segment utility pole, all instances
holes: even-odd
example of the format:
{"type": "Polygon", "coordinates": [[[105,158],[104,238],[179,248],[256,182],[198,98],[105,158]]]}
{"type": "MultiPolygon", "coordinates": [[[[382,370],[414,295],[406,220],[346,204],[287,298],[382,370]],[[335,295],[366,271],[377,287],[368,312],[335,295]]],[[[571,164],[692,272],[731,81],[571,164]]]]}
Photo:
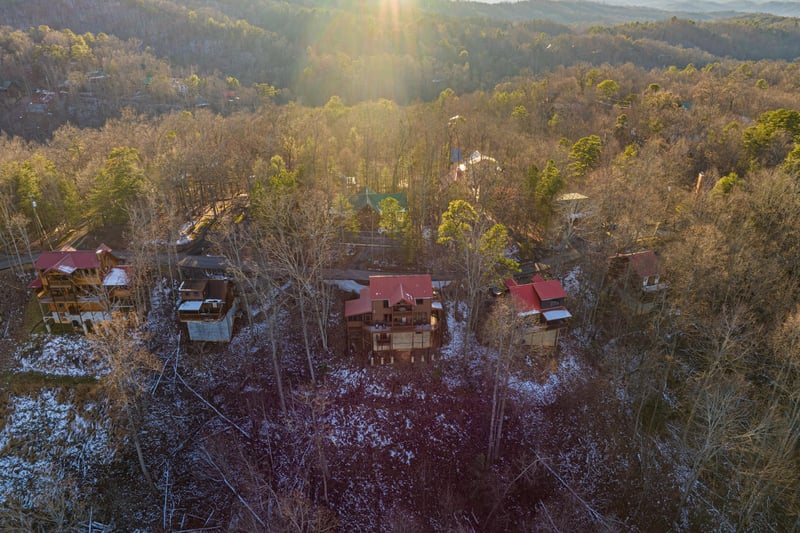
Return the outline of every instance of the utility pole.
{"type": "Polygon", "coordinates": [[[37,207],[37,203],[35,200],[31,200],[32,207],[35,220],[42,239],[42,244],[46,243],[48,249],[52,250],[52,246],[50,242],[47,234],[44,229],[36,209],[37,207]]]}

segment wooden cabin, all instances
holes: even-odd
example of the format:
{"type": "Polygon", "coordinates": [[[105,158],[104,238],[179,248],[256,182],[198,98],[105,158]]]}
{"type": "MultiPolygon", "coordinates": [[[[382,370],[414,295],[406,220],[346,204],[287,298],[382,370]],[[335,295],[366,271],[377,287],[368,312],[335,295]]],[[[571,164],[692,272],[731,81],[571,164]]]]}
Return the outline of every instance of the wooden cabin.
{"type": "Polygon", "coordinates": [[[72,249],[43,252],[33,264],[38,277],[30,286],[36,290],[46,330],[51,331],[53,324],[70,324],[77,330],[90,331],[94,325],[111,319],[114,312],[127,312],[133,310],[133,300],[129,285],[130,265],[119,265],[119,260],[106,245],[102,245],[96,250],[76,250],[72,249]]]}
{"type": "Polygon", "coordinates": [[[370,364],[392,364],[397,359],[413,363],[419,361],[434,360],[435,350],[440,346],[444,312],[441,301],[433,287],[430,275],[402,275],[398,276],[370,276],[369,285],[361,290],[359,298],[345,302],[345,315],[347,322],[347,342],[351,352],[365,357],[370,364]]]}
{"type": "Polygon", "coordinates": [[[232,338],[234,324],[238,308],[233,281],[228,279],[208,279],[206,280],[185,280],[179,287],[178,317],[180,322],[185,325],[190,341],[221,342],[229,342],[232,338]]]}
{"type": "Polygon", "coordinates": [[[635,314],[644,314],[652,311],[658,302],[662,301],[667,287],[661,278],[662,271],[660,258],[653,250],[619,254],[608,259],[608,269],[605,283],[606,289],[616,294],[624,305],[635,314]]]}
{"type": "Polygon", "coordinates": [[[512,278],[506,281],[514,310],[521,325],[520,343],[534,347],[557,348],[560,337],[568,325],[568,321],[572,316],[565,306],[566,293],[558,280],[546,280],[537,274],[533,277],[531,282],[526,284],[518,284],[512,278]]]}

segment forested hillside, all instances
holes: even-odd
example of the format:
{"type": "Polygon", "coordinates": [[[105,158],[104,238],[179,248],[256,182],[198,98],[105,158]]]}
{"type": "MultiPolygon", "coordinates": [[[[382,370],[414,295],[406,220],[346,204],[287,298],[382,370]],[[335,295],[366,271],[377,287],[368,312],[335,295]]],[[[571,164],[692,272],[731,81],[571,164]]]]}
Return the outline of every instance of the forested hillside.
{"type": "MultiPolygon", "coordinates": [[[[0,144],[0,244],[8,257],[28,258],[82,230],[87,248],[113,237],[133,268],[139,320],[117,321],[84,337],[46,336],[20,308],[3,307],[3,368],[0,437],[0,529],[77,531],[92,519],[126,530],[367,531],[791,531],[800,527],[800,128],[797,20],[765,17],[702,22],[677,19],[581,29],[548,22],[512,23],[438,15],[392,3],[293,2],[10,2],[1,16],[0,59],[5,86],[0,144]],[[363,185],[381,193],[407,193],[408,210],[379,227],[399,243],[397,256],[376,252],[357,267],[441,273],[448,335],[435,361],[394,368],[364,368],[348,353],[342,312],[353,284],[332,285],[329,273],[351,266],[343,236],[361,229],[345,198],[363,185]],[[186,222],[230,204],[240,211],[216,217],[205,251],[225,258],[242,295],[243,312],[230,345],[188,344],[176,321],[178,246],[186,222]],[[572,322],[558,353],[510,345],[509,310],[498,288],[518,259],[563,282],[572,322]],[[664,294],[647,314],[630,309],[609,287],[610,256],[645,250],[658,252],[664,294]]],[[[32,298],[30,269],[13,262],[2,289],[22,300],[32,298]]]]}
{"type": "MultiPolygon", "coordinates": [[[[169,86],[171,78],[207,80],[208,91],[194,89],[220,112],[227,78],[234,78],[240,87],[250,89],[264,83],[282,90],[281,101],[297,100],[309,105],[322,105],[334,94],[349,104],[368,99],[389,98],[403,105],[416,100],[431,101],[447,86],[459,93],[491,89],[498,83],[523,73],[537,74],[580,63],[621,65],[629,62],[644,68],[683,67],[692,62],[697,68],[728,58],[744,60],[771,59],[792,61],[797,53],[800,32],[792,20],[756,16],[708,22],[677,19],[581,29],[530,18],[509,23],[499,18],[466,18],[456,8],[440,14],[440,4],[399,3],[394,9],[368,1],[351,10],[337,3],[317,7],[273,2],[185,2],[160,0],[103,2],[80,0],[55,5],[37,0],[32,2],[11,2],[0,16],[0,22],[21,33],[6,38],[4,77],[22,82],[29,93],[38,88],[56,90],[72,77],[77,79],[96,69],[111,73],[111,84],[126,87],[123,96],[131,98],[146,86],[158,100],[174,102],[177,88],[169,86]],[[74,44],[67,38],[28,29],[46,27],[89,37],[85,49],[64,50],[74,44]],[[105,35],[120,39],[121,54],[112,60],[92,37],[105,35]],[[23,64],[30,63],[35,49],[37,62],[48,73],[24,71],[23,64]],[[120,66],[127,56],[141,65],[120,66]]],[[[596,5],[586,8],[589,19],[596,5]]],[[[507,6],[491,6],[495,10],[511,9],[507,6]]]]}

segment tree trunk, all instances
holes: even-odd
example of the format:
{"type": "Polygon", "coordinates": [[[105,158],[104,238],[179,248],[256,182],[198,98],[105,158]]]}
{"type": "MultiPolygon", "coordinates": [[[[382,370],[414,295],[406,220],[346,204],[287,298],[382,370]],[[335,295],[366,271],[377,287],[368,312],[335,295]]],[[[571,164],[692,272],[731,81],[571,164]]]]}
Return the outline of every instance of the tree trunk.
{"type": "Polygon", "coordinates": [[[130,406],[126,404],[125,411],[128,419],[131,437],[132,437],[140,468],[149,488],[153,494],[158,495],[158,492],[152,479],[145,463],[141,446],[138,436],[138,429],[134,421],[130,406]]]}
{"type": "Polygon", "coordinates": [[[277,304],[273,301],[271,306],[272,316],[270,322],[270,340],[271,344],[273,369],[276,382],[276,386],[278,393],[281,412],[284,416],[286,414],[287,410],[283,387],[282,378],[280,367],[277,339],[276,323],[277,319],[277,304]]]}
{"type": "Polygon", "coordinates": [[[297,295],[298,304],[300,309],[301,323],[304,345],[307,357],[308,366],[309,366],[310,377],[312,384],[316,384],[316,380],[314,368],[313,357],[310,344],[308,326],[306,318],[306,308],[305,295],[301,294],[302,288],[298,288],[297,295]]]}

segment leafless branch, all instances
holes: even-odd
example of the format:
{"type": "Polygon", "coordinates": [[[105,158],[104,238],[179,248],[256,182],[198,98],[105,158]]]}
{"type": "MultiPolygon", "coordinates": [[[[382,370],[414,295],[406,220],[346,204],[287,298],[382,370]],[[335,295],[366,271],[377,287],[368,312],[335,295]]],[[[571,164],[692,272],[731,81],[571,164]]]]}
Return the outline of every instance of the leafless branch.
{"type": "Polygon", "coordinates": [[[248,439],[251,439],[249,433],[235,423],[221,412],[213,405],[204,398],[187,383],[180,374],[176,372],[176,375],[181,383],[199,399],[215,412],[218,416],[248,439]]]}
{"type": "Polygon", "coordinates": [[[221,477],[223,482],[239,500],[251,514],[256,521],[263,527],[268,530],[267,526],[254,510],[229,481],[217,464],[212,460],[207,450],[203,449],[206,462],[216,470],[221,477]]]}

